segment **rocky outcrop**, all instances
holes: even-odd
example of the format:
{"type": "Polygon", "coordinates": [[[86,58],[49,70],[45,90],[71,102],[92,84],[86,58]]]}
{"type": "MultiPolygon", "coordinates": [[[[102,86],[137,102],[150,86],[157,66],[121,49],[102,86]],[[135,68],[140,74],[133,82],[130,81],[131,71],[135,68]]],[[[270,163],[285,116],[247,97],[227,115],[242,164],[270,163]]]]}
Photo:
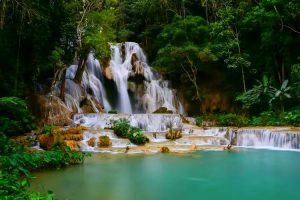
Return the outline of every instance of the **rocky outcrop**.
{"type": "Polygon", "coordinates": [[[69,109],[59,97],[52,95],[33,95],[29,97],[29,106],[38,120],[38,124],[42,125],[43,124],[48,124],[60,126],[70,125],[72,122],[71,118],[72,114],[72,110],[69,109]]]}
{"type": "Polygon", "coordinates": [[[172,129],[170,130],[166,133],[166,139],[170,139],[173,140],[181,138],[182,136],[181,130],[179,130],[173,129],[172,131],[172,129]]]}

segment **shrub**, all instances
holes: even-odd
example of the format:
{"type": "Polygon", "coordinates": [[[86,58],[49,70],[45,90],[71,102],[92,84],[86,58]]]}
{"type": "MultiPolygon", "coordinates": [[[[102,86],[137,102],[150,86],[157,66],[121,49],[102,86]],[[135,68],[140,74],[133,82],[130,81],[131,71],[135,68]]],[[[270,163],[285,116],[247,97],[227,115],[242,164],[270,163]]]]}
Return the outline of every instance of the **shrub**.
{"type": "Polygon", "coordinates": [[[142,129],[135,127],[131,127],[127,119],[121,119],[113,123],[112,130],[113,128],[114,132],[118,137],[127,138],[133,143],[138,145],[147,143],[148,141],[149,143],[149,139],[143,134],[142,129]]]}
{"type": "Polygon", "coordinates": [[[247,125],[249,121],[248,118],[242,115],[232,114],[234,113],[230,113],[228,114],[224,114],[218,115],[218,119],[217,120],[219,125],[224,126],[243,126],[247,125]]]}
{"type": "Polygon", "coordinates": [[[149,140],[146,136],[145,137],[142,131],[142,129],[134,127],[130,127],[132,128],[130,129],[128,137],[132,143],[139,145],[144,144],[150,141],[149,140]]]}
{"type": "Polygon", "coordinates": [[[129,134],[130,125],[128,120],[124,119],[121,119],[115,122],[113,122],[113,124],[112,128],[114,131],[114,132],[118,137],[127,138],[128,132],[129,134]]]}
{"type": "Polygon", "coordinates": [[[117,110],[113,109],[107,112],[110,114],[117,114],[119,112],[117,110]]]}
{"type": "Polygon", "coordinates": [[[1,132],[9,136],[15,135],[19,135],[25,132],[33,129],[36,127],[34,122],[34,118],[30,113],[27,108],[25,101],[16,97],[3,97],[1,98],[0,99],[0,114],[1,112],[0,121],[0,132],[1,132]]]}
{"type": "Polygon", "coordinates": [[[196,117],[195,120],[197,126],[202,126],[202,124],[204,120],[203,116],[198,116],[200,117],[196,117]]]}

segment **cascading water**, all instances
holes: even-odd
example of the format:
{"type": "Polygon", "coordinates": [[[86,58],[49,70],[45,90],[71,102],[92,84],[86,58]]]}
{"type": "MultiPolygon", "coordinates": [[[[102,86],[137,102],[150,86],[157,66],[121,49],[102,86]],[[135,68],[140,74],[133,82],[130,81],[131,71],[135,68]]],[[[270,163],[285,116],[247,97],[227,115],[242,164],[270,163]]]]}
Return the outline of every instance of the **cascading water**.
{"type": "MultiPolygon", "coordinates": [[[[65,95],[65,102],[68,108],[77,113],[82,113],[87,112],[81,108],[83,104],[88,102],[93,112],[100,112],[104,111],[96,104],[101,104],[106,112],[110,111],[112,107],[117,109],[120,113],[151,113],[161,107],[165,107],[175,113],[183,114],[185,110],[176,96],[175,91],[171,89],[168,81],[160,79],[157,73],[155,73],[147,63],[146,57],[139,45],[133,42],[128,42],[117,44],[111,46],[111,59],[108,68],[102,69],[98,60],[94,57],[93,52],[89,54],[86,65],[87,66],[83,74],[81,85],[77,84],[73,81],[77,70],[77,65],[72,65],[66,70],[65,95]],[[109,70],[111,74],[111,78],[112,79],[117,91],[117,96],[112,97],[118,99],[116,105],[112,105],[108,99],[106,93],[108,89],[105,85],[105,79],[103,76],[103,71],[106,71],[109,70]],[[137,77],[137,76],[142,77],[142,84],[129,79],[137,77]],[[131,91],[131,96],[128,92],[131,91]]],[[[57,83],[55,92],[59,95],[60,87],[57,83]]]]}
{"type": "Polygon", "coordinates": [[[151,68],[147,63],[146,57],[139,45],[133,42],[127,42],[123,44],[117,44],[111,47],[112,51],[111,61],[109,67],[112,73],[112,77],[117,87],[118,93],[118,102],[117,107],[120,112],[129,113],[136,112],[141,113],[145,112],[150,113],[161,107],[165,107],[175,113],[184,113],[183,107],[173,91],[169,86],[169,82],[161,79],[159,77],[151,68]],[[133,82],[130,83],[130,88],[128,86],[129,77],[134,77],[136,76],[141,76],[144,78],[142,91],[137,90],[138,86],[133,82]],[[128,92],[129,89],[134,93],[134,100],[130,100],[128,92]],[[133,101],[137,102],[133,105],[133,101]]]}
{"type": "Polygon", "coordinates": [[[268,130],[262,129],[239,129],[236,135],[236,145],[241,146],[250,147],[269,148],[294,149],[300,149],[300,134],[297,132],[287,130],[278,128],[280,129],[266,129],[268,130]]]}

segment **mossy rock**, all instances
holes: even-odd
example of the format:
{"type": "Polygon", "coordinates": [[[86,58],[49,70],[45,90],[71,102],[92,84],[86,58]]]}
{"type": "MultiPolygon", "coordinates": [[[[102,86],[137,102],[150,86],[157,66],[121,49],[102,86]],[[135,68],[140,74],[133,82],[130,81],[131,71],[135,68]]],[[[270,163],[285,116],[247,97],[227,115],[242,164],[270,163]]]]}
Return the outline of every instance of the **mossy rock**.
{"type": "Polygon", "coordinates": [[[97,138],[93,137],[89,139],[87,143],[88,143],[89,146],[94,147],[95,145],[96,139],[97,138]]]}
{"type": "Polygon", "coordinates": [[[82,132],[82,131],[86,130],[86,127],[82,126],[80,126],[76,127],[67,129],[65,134],[81,134],[82,132]]]}
{"type": "Polygon", "coordinates": [[[51,135],[42,134],[38,136],[38,140],[41,148],[46,150],[50,150],[52,148],[54,141],[54,137],[55,136],[51,135]]]}
{"type": "Polygon", "coordinates": [[[162,148],[161,146],[161,150],[160,148],[161,153],[169,153],[170,151],[170,149],[168,147],[164,146],[162,148]]]}
{"type": "Polygon", "coordinates": [[[101,147],[108,147],[112,145],[112,143],[109,137],[107,136],[100,136],[99,139],[98,146],[101,147]]]}
{"type": "Polygon", "coordinates": [[[170,114],[174,113],[170,110],[169,110],[165,107],[161,107],[159,108],[155,111],[153,113],[169,114],[170,114]]]}

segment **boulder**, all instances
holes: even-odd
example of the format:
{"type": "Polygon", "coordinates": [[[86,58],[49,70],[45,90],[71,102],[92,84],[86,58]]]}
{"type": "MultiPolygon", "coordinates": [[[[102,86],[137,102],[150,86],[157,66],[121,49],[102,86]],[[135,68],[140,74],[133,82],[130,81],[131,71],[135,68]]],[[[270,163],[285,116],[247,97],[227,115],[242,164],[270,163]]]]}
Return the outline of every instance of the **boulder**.
{"type": "Polygon", "coordinates": [[[164,146],[160,148],[161,153],[169,153],[170,151],[168,147],[164,146]]]}
{"type": "Polygon", "coordinates": [[[49,94],[47,95],[33,95],[29,97],[29,106],[33,113],[36,117],[38,119],[38,123],[39,125],[48,124],[60,126],[63,126],[70,125],[72,122],[71,118],[72,112],[59,97],[49,94]]]}
{"type": "Polygon", "coordinates": [[[107,136],[100,136],[99,139],[98,146],[101,147],[108,147],[112,145],[112,143],[109,137],[107,136]]]}
{"type": "Polygon", "coordinates": [[[96,139],[97,138],[93,137],[89,139],[87,143],[88,143],[89,146],[94,147],[95,145],[96,139]]]}

